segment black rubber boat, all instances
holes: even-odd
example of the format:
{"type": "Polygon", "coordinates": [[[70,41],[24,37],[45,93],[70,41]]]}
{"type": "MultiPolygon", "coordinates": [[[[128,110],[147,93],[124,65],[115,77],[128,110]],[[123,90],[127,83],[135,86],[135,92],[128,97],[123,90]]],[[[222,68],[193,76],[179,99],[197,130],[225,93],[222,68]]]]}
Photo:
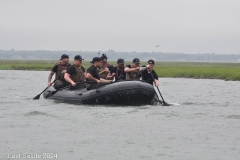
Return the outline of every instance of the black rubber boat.
{"type": "Polygon", "coordinates": [[[43,94],[44,98],[51,99],[75,102],[85,104],[105,104],[128,105],[139,105],[154,104],[157,102],[153,99],[156,93],[153,86],[147,83],[140,81],[120,81],[118,82],[110,83],[88,91],[83,85],[78,88],[79,89],[71,90],[70,87],[66,87],[57,91],[52,87],[49,87],[43,94]]]}

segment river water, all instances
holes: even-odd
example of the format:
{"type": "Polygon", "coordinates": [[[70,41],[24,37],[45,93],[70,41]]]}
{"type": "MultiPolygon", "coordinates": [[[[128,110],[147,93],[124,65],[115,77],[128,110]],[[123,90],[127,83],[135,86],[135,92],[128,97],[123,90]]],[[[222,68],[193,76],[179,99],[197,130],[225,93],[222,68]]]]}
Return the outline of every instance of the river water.
{"type": "Polygon", "coordinates": [[[44,71],[4,71],[0,70],[1,93],[0,106],[0,159],[31,159],[42,158],[66,160],[127,160],[125,159],[137,160],[141,159],[146,160],[150,159],[185,160],[237,160],[240,156],[240,86],[238,81],[230,81],[202,79],[166,78],[160,78],[160,85],[159,87],[165,101],[172,104],[171,106],[119,106],[115,107],[107,106],[95,106],[60,103],[53,100],[47,100],[42,97],[38,100],[31,100],[37,95],[46,88],[47,82],[48,72],[44,71]]]}

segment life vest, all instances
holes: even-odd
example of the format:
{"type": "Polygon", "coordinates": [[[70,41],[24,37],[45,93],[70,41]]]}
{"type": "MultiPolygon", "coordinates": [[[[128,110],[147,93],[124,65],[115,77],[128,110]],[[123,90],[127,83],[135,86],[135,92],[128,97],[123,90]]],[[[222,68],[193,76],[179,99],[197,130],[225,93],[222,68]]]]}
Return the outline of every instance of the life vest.
{"type": "MultiPolygon", "coordinates": [[[[58,67],[57,71],[55,75],[55,79],[60,75],[61,75],[63,70],[67,70],[67,66],[68,67],[71,65],[69,63],[64,66],[60,64],[62,63],[59,62],[55,64],[59,66],[58,67]]],[[[60,79],[64,79],[62,75],[61,77],[58,78],[60,79]]]]}
{"type": "Polygon", "coordinates": [[[85,75],[84,70],[82,66],[76,67],[78,66],[72,65],[74,66],[76,70],[76,74],[71,75],[70,78],[75,82],[81,82],[85,80],[85,75]]]}
{"type": "Polygon", "coordinates": [[[106,72],[100,73],[106,69],[104,68],[100,68],[99,71],[100,74],[99,75],[100,78],[106,79],[106,78],[108,74],[108,72],[106,72]]]}
{"type": "Polygon", "coordinates": [[[126,80],[140,80],[141,74],[139,70],[136,70],[126,73],[126,80]]]}

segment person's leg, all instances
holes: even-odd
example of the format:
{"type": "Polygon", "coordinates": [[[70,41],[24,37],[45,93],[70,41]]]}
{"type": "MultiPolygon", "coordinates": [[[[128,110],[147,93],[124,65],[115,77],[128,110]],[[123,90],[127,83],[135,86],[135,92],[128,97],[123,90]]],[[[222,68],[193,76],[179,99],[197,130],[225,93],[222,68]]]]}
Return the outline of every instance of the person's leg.
{"type": "Polygon", "coordinates": [[[56,80],[54,84],[54,88],[56,89],[60,89],[60,88],[64,87],[64,82],[60,81],[61,80],[56,80]]]}

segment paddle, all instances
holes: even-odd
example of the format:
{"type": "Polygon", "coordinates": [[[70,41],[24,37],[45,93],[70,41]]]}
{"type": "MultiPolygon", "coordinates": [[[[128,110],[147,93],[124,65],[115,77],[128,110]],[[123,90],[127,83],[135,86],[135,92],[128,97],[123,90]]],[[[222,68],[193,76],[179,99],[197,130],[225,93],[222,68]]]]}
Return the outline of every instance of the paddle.
{"type": "MultiPolygon", "coordinates": [[[[46,87],[42,92],[32,99],[35,100],[36,100],[40,98],[41,94],[49,88],[50,87],[46,87]]],[[[61,77],[59,76],[61,76],[65,73],[61,73],[51,84],[51,85],[57,80],[61,77]]]]}
{"type": "Polygon", "coordinates": [[[155,92],[157,96],[158,101],[162,104],[163,104],[163,101],[160,100],[158,94],[156,92],[155,90],[155,92]]]}
{"type": "MultiPolygon", "coordinates": [[[[162,105],[167,106],[169,106],[169,104],[165,102],[161,93],[158,87],[159,86],[155,86],[157,87],[159,94],[161,97],[163,101],[162,100],[162,105]]],[[[152,72],[150,72],[150,73],[155,84],[156,85],[156,83],[152,74],[152,72]]],[[[158,97],[157,95],[158,99],[160,98],[158,97]]],[[[160,100],[159,101],[160,103],[160,100]]]]}

